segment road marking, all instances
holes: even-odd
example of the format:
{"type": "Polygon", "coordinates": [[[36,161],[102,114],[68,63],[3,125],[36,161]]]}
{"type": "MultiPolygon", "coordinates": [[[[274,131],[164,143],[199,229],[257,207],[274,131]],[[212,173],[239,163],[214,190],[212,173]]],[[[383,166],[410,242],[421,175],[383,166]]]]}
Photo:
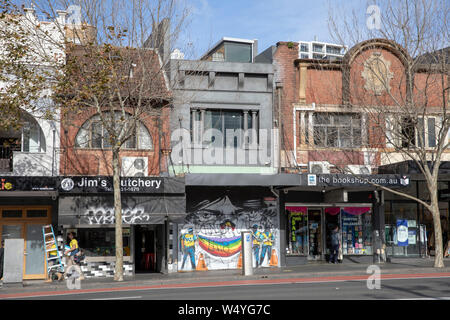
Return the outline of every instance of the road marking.
{"type": "MultiPolygon", "coordinates": [[[[109,288],[91,289],[87,289],[64,291],[54,291],[42,292],[24,293],[0,295],[0,299],[29,298],[56,296],[77,295],[93,293],[142,291],[153,290],[182,289],[219,287],[242,286],[267,285],[300,284],[327,283],[362,281],[367,281],[367,276],[360,275],[356,276],[339,276],[327,277],[305,278],[292,278],[253,280],[239,280],[220,282],[210,282],[184,283],[160,285],[137,286],[109,288]]],[[[450,278],[450,273],[445,273],[411,274],[389,274],[380,276],[382,281],[393,280],[426,279],[435,279],[450,278]]]]}
{"type": "Polygon", "coordinates": [[[404,298],[394,299],[397,300],[450,300],[450,297],[434,297],[436,298],[431,297],[427,297],[425,298],[404,298]]]}
{"type": "Polygon", "coordinates": [[[121,297],[109,298],[105,298],[89,299],[90,300],[115,300],[132,299],[142,299],[142,296],[135,296],[131,297],[121,297]]]}

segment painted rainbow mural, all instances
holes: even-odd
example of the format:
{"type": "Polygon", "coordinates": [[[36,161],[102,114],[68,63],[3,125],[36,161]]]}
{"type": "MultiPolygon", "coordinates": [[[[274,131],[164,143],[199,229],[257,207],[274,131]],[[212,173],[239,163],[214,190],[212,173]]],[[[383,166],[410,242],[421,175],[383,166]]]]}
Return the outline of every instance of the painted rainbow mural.
{"type": "Polygon", "coordinates": [[[210,238],[202,235],[198,235],[200,247],[208,253],[215,256],[224,257],[228,257],[232,256],[241,251],[241,236],[237,236],[230,238],[210,238]]]}

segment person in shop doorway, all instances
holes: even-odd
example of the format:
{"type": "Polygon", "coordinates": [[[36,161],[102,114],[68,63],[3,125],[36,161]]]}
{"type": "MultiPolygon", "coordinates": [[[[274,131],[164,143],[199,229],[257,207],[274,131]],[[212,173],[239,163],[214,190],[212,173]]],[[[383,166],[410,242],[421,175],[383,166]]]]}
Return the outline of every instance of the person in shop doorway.
{"type": "MultiPolygon", "coordinates": [[[[84,280],[85,278],[81,270],[81,268],[77,263],[76,264],[74,259],[76,254],[78,254],[80,250],[79,248],[78,241],[76,240],[74,232],[69,232],[68,236],[68,240],[70,249],[68,249],[65,253],[67,257],[66,262],[67,260],[67,266],[66,270],[70,270],[73,266],[75,268],[76,272],[78,272],[80,276],[79,280],[84,280]]],[[[66,277],[67,279],[67,275],[66,273],[66,277]]]]}
{"type": "Polygon", "coordinates": [[[0,254],[0,279],[4,278],[3,277],[3,273],[4,257],[4,240],[1,241],[0,254]]]}
{"type": "Polygon", "coordinates": [[[339,238],[339,228],[340,227],[336,226],[335,227],[331,232],[331,248],[329,264],[330,263],[336,264],[339,252],[340,243],[339,238]]]}
{"type": "Polygon", "coordinates": [[[183,259],[181,269],[184,269],[184,267],[186,260],[188,256],[189,255],[191,262],[192,270],[196,270],[195,259],[195,241],[197,240],[197,236],[193,233],[193,228],[189,228],[187,233],[181,236],[181,247],[183,254],[183,259]]]}

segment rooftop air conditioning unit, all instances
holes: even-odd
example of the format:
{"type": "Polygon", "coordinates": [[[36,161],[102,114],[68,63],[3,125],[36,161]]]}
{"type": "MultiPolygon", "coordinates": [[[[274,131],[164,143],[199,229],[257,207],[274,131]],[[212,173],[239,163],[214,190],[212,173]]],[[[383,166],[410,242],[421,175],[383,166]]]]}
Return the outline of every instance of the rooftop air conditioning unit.
{"type": "Polygon", "coordinates": [[[328,162],[326,161],[312,161],[310,162],[309,163],[309,173],[314,174],[329,174],[330,172],[330,166],[328,162]]]}
{"type": "Polygon", "coordinates": [[[349,173],[356,174],[368,175],[371,174],[371,166],[369,165],[348,165],[347,168],[346,168],[349,173]]]}
{"type": "Polygon", "coordinates": [[[148,158],[146,157],[122,157],[122,160],[121,175],[125,177],[129,177],[131,176],[135,177],[144,176],[148,176],[148,158]]]}

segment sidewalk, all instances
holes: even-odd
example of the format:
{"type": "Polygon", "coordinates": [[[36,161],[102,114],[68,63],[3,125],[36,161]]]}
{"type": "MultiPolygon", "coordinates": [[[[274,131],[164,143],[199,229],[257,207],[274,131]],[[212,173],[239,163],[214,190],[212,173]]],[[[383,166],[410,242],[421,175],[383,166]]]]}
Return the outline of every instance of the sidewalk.
{"type": "MultiPolygon", "coordinates": [[[[108,278],[91,278],[81,281],[82,289],[114,288],[144,286],[198,283],[269,279],[314,278],[340,276],[360,276],[367,275],[367,267],[371,264],[364,264],[348,262],[340,264],[330,264],[323,262],[315,262],[305,265],[293,266],[277,268],[264,268],[254,269],[254,275],[250,276],[243,276],[241,270],[204,271],[186,272],[181,272],[166,274],[157,273],[141,274],[137,274],[132,277],[125,277],[123,282],[115,282],[112,277],[108,278]]],[[[434,260],[429,258],[421,258],[411,259],[394,259],[389,263],[379,265],[382,275],[393,274],[450,273],[450,259],[444,259],[445,268],[438,269],[433,267],[434,260]]],[[[42,280],[25,280],[22,287],[0,287],[0,294],[25,293],[40,291],[63,291],[67,290],[67,285],[65,281],[58,282],[46,283],[42,280]]]]}

